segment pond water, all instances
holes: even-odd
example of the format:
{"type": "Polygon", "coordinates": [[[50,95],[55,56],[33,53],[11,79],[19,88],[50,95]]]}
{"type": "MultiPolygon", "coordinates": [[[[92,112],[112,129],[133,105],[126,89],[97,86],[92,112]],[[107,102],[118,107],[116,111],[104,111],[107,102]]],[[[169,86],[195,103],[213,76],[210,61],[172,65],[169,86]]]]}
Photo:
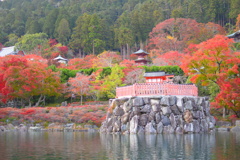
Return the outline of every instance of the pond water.
{"type": "Polygon", "coordinates": [[[25,133],[17,132],[0,133],[0,160],[25,160],[29,159],[34,160],[34,159],[41,160],[65,160],[69,159],[72,160],[76,159],[91,160],[115,160],[161,160],[182,160],[180,159],[189,160],[197,159],[202,160],[206,160],[210,159],[219,160],[230,159],[228,160],[240,159],[240,133],[218,132],[211,134],[196,134],[178,135],[174,134],[152,135],[108,135],[96,133],[62,132],[29,132],[25,133]]]}

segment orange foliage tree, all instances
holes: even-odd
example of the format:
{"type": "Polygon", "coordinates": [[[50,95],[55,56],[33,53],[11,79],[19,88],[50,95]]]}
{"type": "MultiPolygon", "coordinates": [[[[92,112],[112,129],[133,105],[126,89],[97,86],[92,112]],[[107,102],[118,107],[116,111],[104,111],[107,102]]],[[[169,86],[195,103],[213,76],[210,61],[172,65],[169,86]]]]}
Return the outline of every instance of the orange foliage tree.
{"type": "Polygon", "coordinates": [[[45,96],[58,96],[61,92],[62,86],[60,82],[60,78],[58,74],[46,69],[46,60],[42,59],[38,56],[34,55],[29,55],[25,57],[17,56],[7,56],[0,59],[0,77],[2,77],[1,82],[3,84],[1,90],[2,96],[1,94],[1,99],[5,101],[8,99],[20,98],[28,101],[31,107],[31,99],[34,97],[39,97],[38,101],[36,105],[45,100],[45,96]]]}
{"type": "MultiPolygon", "coordinates": [[[[233,110],[233,107],[237,107],[240,112],[239,102],[235,103],[237,106],[230,105],[227,102],[234,101],[236,96],[236,95],[233,83],[235,82],[239,82],[238,77],[239,79],[239,68],[238,64],[240,63],[240,52],[234,52],[231,48],[233,45],[233,40],[227,38],[226,36],[217,35],[213,38],[208,40],[197,45],[195,49],[191,49],[195,51],[184,56],[181,67],[186,74],[190,76],[193,83],[200,83],[204,86],[209,86],[211,94],[215,97],[217,95],[216,99],[215,99],[219,106],[233,110]],[[226,89],[226,86],[233,87],[233,88],[226,89]],[[223,96],[226,102],[226,103],[223,103],[223,96]]],[[[239,93],[236,94],[239,95],[239,93]]]]}
{"type": "Polygon", "coordinates": [[[96,62],[97,57],[94,55],[88,55],[83,58],[77,58],[71,59],[69,60],[67,68],[70,69],[76,70],[81,69],[85,69],[94,67],[93,66],[95,60],[96,62]]]}

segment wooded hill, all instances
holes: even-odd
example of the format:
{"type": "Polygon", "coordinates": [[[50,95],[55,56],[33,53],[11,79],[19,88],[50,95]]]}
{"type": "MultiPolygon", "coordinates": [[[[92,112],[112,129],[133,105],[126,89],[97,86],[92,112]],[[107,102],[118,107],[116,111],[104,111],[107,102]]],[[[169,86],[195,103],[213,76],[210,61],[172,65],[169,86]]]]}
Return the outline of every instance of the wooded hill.
{"type": "Polygon", "coordinates": [[[194,19],[200,23],[214,22],[221,25],[230,32],[232,31],[239,13],[240,4],[240,0],[151,0],[40,0],[6,0],[0,2],[0,43],[6,46],[14,45],[20,37],[26,34],[31,34],[43,32],[47,34],[48,38],[56,39],[61,43],[70,47],[76,54],[81,53],[81,54],[100,53],[104,50],[114,50],[124,52],[128,52],[129,48],[145,46],[149,35],[153,28],[157,24],[169,18],[189,18],[194,19]]]}

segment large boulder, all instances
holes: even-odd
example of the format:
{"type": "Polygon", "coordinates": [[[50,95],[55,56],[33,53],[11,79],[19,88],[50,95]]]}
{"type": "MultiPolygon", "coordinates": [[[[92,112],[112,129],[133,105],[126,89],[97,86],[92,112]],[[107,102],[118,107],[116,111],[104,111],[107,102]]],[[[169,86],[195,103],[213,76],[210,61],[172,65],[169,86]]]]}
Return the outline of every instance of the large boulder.
{"type": "Polygon", "coordinates": [[[202,133],[203,132],[208,132],[208,124],[206,120],[204,119],[202,119],[200,125],[202,133]]]}
{"type": "Polygon", "coordinates": [[[160,99],[151,99],[150,102],[151,105],[158,105],[159,107],[160,103],[160,99]]]}
{"type": "Polygon", "coordinates": [[[171,111],[170,107],[162,107],[161,109],[164,116],[169,116],[170,115],[172,111],[171,111]]]}
{"type": "Polygon", "coordinates": [[[162,120],[161,121],[165,127],[166,126],[171,125],[171,123],[168,117],[166,116],[162,116],[162,120]]]}
{"type": "Polygon", "coordinates": [[[119,119],[115,121],[113,125],[113,132],[119,132],[121,129],[121,121],[119,119]]]}
{"type": "Polygon", "coordinates": [[[152,109],[151,105],[147,104],[141,107],[140,108],[140,112],[143,113],[150,113],[152,109]]]}
{"type": "Polygon", "coordinates": [[[188,133],[189,132],[194,132],[194,128],[193,123],[186,123],[184,126],[184,132],[188,133]]]}
{"type": "Polygon", "coordinates": [[[200,126],[199,121],[195,120],[194,119],[192,123],[193,125],[193,132],[198,133],[202,130],[201,129],[200,126]]]}
{"type": "Polygon", "coordinates": [[[184,112],[184,116],[183,116],[186,123],[188,123],[192,122],[193,118],[191,111],[187,110],[184,112]]]}
{"type": "Polygon", "coordinates": [[[159,112],[160,108],[159,110],[159,105],[155,105],[157,104],[153,105],[152,106],[152,110],[155,112],[159,112]]]}
{"type": "Polygon", "coordinates": [[[131,119],[130,124],[130,133],[136,134],[138,131],[138,120],[139,116],[136,115],[131,119]]]}
{"type": "Polygon", "coordinates": [[[161,116],[159,112],[157,114],[156,112],[155,119],[156,123],[158,124],[161,120],[161,116]]]}
{"type": "Polygon", "coordinates": [[[155,117],[156,113],[157,112],[151,111],[149,115],[148,120],[149,122],[154,121],[155,121],[155,117]]]}
{"type": "Polygon", "coordinates": [[[163,127],[164,127],[162,122],[159,122],[157,125],[156,130],[158,134],[161,134],[163,131],[163,127]]]}
{"type": "Polygon", "coordinates": [[[186,110],[191,110],[189,111],[193,110],[193,105],[191,100],[190,100],[188,101],[184,104],[185,111],[186,110]]]}
{"type": "Polygon", "coordinates": [[[142,114],[139,119],[139,125],[142,126],[146,126],[146,125],[148,122],[148,115],[146,114],[142,114]]]}
{"type": "Polygon", "coordinates": [[[171,126],[175,129],[177,126],[176,118],[175,117],[173,113],[172,112],[169,118],[171,123],[171,126]]]}
{"type": "Polygon", "coordinates": [[[177,106],[175,105],[171,106],[170,107],[171,111],[176,115],[180,115],[181,114],[177,106]]]}
{"type": "Polygon", "coordinates": [[[114,110],[113,113],[115,116],[120,116],[124,115],[124,110],[120,107],[117,106],[114,110]]]}
{"type": "Polygon", "coordinates": [[[123,108],[124,112],[128,112],[132,109],[132,105],[131,105],[130,101],[128,101],[123,104],[123,108]]]}
{"type": "Polygon", "coordinates": [[[151,123],[147,123],[147,125],[145,127],[145,133],[152,134],[156,134],[157,132],[153,126],[154,125],[150,122],[151,123]]]}
{"type": "Polygon", "coordinates": [[[129,117],[130,113],[126,113],[121,117],[121,121],[124,125],[125,124],[129,121],[129,117]]]}
{"type": "Polygon", "coordinates": [[[144,134],[145,132],[144,127],[143,126],[139,126],[138,130],[138,134],[144,134]]]}
{"type": "Polygon", "coordinates": [[[137,107],[145,105],[144,104],[144,102],[142,98],[141,97],[137,97],[133,99],[133,106],[137,107]]]}

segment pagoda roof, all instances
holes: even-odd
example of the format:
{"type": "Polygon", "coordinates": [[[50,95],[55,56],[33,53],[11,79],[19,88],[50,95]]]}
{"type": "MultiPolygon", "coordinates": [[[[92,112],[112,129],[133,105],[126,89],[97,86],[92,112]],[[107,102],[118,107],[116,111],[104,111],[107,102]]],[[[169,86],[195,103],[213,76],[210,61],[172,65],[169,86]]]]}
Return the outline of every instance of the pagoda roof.
{"type": "Polygon", "coordinates": [[[139,50],[133,53],[134,54],[139,54],[144,53],[145,54],[149,54],[149,53],[141,49],[139,49],[139,50]]]}
{"type": "Polygon", "coordinates": [[[136,61],[149,61],[144,58],[140,57],[135,60],[136,61]]]}

